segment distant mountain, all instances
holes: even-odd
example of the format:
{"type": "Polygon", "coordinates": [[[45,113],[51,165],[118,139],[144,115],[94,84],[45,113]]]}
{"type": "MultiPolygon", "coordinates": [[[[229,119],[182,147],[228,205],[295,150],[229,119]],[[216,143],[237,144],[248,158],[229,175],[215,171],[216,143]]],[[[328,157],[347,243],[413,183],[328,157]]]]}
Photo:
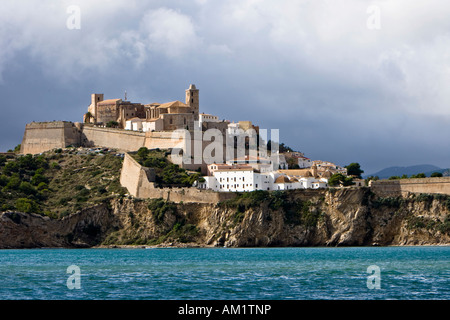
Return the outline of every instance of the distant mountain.
{"type": "Polygon", "coordinates": [[[414,175],[420,173],[425,173],[428,177],[434,172],[438,172],[443,173],[443,175],[450,175],[449,169],[443,169],[433,165],[429,165],[425,164],[426,165],[417,165],[405,167],[398,167],[398,166],[386,168],[378,172],[372,174],[366,175],[363,177],[373,176],[377,176],[381,179],[386,179],[392,176],[401,176],[405,174],[409,177],[409,176],[414,175]]]}

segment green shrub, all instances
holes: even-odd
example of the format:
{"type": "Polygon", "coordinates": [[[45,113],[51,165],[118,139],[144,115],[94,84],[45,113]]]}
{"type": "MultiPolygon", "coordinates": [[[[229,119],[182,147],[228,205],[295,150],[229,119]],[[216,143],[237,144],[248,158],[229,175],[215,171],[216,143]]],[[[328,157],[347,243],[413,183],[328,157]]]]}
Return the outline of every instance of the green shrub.
{"type": "Polygon", "coordinates": [[[32,184],[36,186],[40,184],[42,182],[47,183],[49,182],[47,178],[43,175],[39,173],[37,173],[32,177],[31,182],[32,184]]]}
{"type": "Polygon", "coordinates": [[[311,211],[310,210],[306,210],[306,211],[302,213],[302,223],[307,227],[315,227],[317,224],[321,215],[322,215],[319,211],[315,210],[311,211]]]}
{"type": "Polygon", "coordinates": [[[432,202],[434,198],[434,195],[430,194],[423,193],[419,194],[416,198],[415,197],[416,201],[423,202],[432,202]]]}
{"type": "Polygon", "coordinates": [[[450,234],[450,214],[448,214],[443,222],[438,226],[438,230],[443,233],[448,234],[450,234]]]}
{"type": "Polygon", "coordinates": [[[143,166],[151,168],[164,168],[167,164],[166,160],[164,158],[150,157],[143,161],[143,166]]]}
{"type": "Polygon", "coordinates": [[[61,167],[57,162],[52,162],[51,167],[50,165],[51,169],[53,169],[57,170],[61,169],[61,167]]]}
{"type": "Polygon", "coordinates": [[[245,211],[241,210],[243,209],[239,207],[238,208],[233,216],[233,222],[235,225],[240,223],[244,220],[245,216],[245,211]]]}
{"type": "Polygon", "coordinates": [[[277,210],[282,207],[285,208],[288,203],[286,193],[281,191],[276,191],[271,194],[270,193],[270,197],[269,208],[273,210],[277,210]]]}
{"type": "Polygon", "coordinates": [[[0,155],[0,166],[3,166],[6,162],[7,161],[6,156],[0,155]]]}
{"type": "Polygon", "coordinates": [[[59,205],[61,206],[65,206],[73,199],[70,197],[65,197],[61,198],[58,202],[59,205]]]}
{"type": "Polygon", "coordinates": [[[426,224],[425,218],[424,217],[410,216],[407,220],[407,228],[411,230],[412,229],[416,229],[425,228],[426,224]]]}
{"type": "Polygon", "coordinates": [[[6,186],[8,184],[9,180],[9,178],[8,177],[4,175],[0,175],[0,186],[6,186]]]}
{"type": "Polygon", "coordinates": [[[108,121],[110,122],[106,123],[106,127],[109,128],[117,128],[119,127],[119,123],[116,121],[108,121]]]}
{"type": "Polygon", "coordinates": [[[400,208],[400,207],[404,202],[404,200],[398,197],[380,197],[372,201],[372,206],[375,208],[385,207],[392,208],[400,208]]]}
{"type": "Polygon", "coordinates": [[[6,164],[3,169],[3,173],[6,175],[10,176],[14,173],[20,172],[19,171],[20,167],[19,166],[16,162],[12,161],[11,161],[7,163],[6,164]]]}
{"type": "Polygon", "coordinates": [[[92,172],[91,173],[91,177],[94,177],[104,172],[101,170],[96,170],[92,172]]]}
{"type": "Polygon", "coordinates": [[[440,172],[433,172],[431,175],[431,177],[443,177],[443,174],[440,172]]]}
{"type": "Polygon", "coordinates": [[[175,204],[171,202],[165,200],[161,198],[157,199],[153,199],[149,200],[148,209],[152,211],[152,215],[158,223],[162,222],[164,219],[165,214],[170,212],[171,213],[176,214],[177,210],[177,208],[175,204]]]}
{"type": "Polygon", "coordinates": [[[98,189],[98,193],[103,194],[107,193],[107,191],[105,187],[99,187],[98,189]]]}
{"type": "Polygon", "coordinates": [[[17,190],[19,187],[21,183],[20,177],[14,176],[10,178],[6,186],[4,187],[8,190],[17,190]]]}
{"type": "Polygon", "coordinates": [[[28,182],[21,182],[19,188],[20,191],[27,195],[33,195],[37,193],[36,189],[28,182]]]}
{"type": "Polygon", "coordinates": [[[142,160],[145,160],[149,153],[149,149],[145,147],[141,147],[137,152],[137,156],[142,160]]]}
{"type": "Polygon", "coordinates": [[[30,199],[24,198],[20,198],[16,200],[16,202],[15,206],[18,211],[25,213],[39,213],[40,209],[38,204],[34,201],[30,199]]]}

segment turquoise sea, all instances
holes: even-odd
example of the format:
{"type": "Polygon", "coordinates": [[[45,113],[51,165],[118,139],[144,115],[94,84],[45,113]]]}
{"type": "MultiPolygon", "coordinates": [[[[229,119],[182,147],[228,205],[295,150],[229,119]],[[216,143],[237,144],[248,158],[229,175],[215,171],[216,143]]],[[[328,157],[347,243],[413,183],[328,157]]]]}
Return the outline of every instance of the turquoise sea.
{"type": "Polygon", "coordinates": [[[351,247],[347,248],[229,248],[181,249],[176,248],[158,249],[50,249],[22,250],[0,250],[0,299],[65,300],[133,300],[137,299],[162,300],[313,300],[343,299],[360,300],[385,299],[433,299],[450,300],[450,247],[351,247]],[[68,266],[77,266],[81,274],[73,273],[67,273],[68,266]]]}

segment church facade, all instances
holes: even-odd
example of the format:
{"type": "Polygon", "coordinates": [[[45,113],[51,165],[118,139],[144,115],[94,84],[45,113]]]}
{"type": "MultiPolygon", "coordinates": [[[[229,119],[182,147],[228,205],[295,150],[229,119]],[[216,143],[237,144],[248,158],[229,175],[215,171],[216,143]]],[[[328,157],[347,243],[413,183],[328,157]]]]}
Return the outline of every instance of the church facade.
{"type": "Polygon", "coordinates": [[[114,125],[122,129],[147,132],[148,131],[173,131],[179,129],[193,130],[195,121],[199,121],[199,91],[194,84],[191,84],[185,95],[185,103],[178,101],[174,101],[162,104],[158,103],[145,104],[133,103],[119,99],[114,99],[104,100],[104,94],[91,94],[91,103],[88,108],[88,112],[84,116],[83,122],[86,124],[93,124],[99,126],[114,125]]]}

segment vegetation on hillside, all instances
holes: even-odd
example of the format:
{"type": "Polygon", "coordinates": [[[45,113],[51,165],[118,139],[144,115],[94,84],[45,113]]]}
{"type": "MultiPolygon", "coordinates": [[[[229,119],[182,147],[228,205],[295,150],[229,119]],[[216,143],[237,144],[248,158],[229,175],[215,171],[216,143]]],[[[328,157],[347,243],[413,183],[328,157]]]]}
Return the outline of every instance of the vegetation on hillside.
{"type": "Polygon", "coordinates": [[[109,234],[102,244],[105,245],[155,245],[173,242],[184,243],[195,242],[200,232],[196,225],[188,223],[185,216],[180,212],[177,204],[160,198],[158,199],[151,199],[145,200],[134,199],[135,203],[141,202],[146,205],[148,210],[134,211],[134,213],[130,211],[128,215],[129,220],[124,222],[122,228],[109,234]],[[148,220],[149,214],[154,219],[148,220]]]}
{"type": "Polygon", "coordinates": [[[328,180],[328,184],[330,187],[341,186],[349,186],[354,185],[353,178],[351,177],[346,176],[340,173],[335,173],[337,174],[333,174],[328,180]]]}
{"type": "Polygon", "coordinates": [[[48,216],[52,218],[60,218],[83,209],[103,202],[116,195],[124,195],[127,191],[120,186],[119,178],[123,159],[110,153],[103,153],[79,154],[75,148],[68,148],[64,150],[58,149],[39,155],[30,155],[10,157],[0,156],[0,211],[15,210],[26,213],[34,213],[48,216]]]}
{"type": "Polygon", "coordinates": [[[192,187],[195,182],[204,182],[204,179],[199,172],[191,173],[176,164],[171,163],[167,158],[168,151],[157,149],[153,150],[143,147],[138,150],[134,157],[142,166],[155,169],[157,187],[170,187],[174,186],[181,187],[192,187]]]}
{"type": "MultiPolygon", "coordinates": [[[[222,207],[236,210],[233,220],[234,224],[237,224],[242,222],[247,211],[252,208],[259,208],[263,205],[266,204],[270,212],[280,210],[284,211],[284,218],[285,222],[291,225],[302,225],[306,227],[315,227],[323,215],[316,207],[312,206],[311,201],[303,201],[299,199],[291,200],[289,196],[288,197],[289,191],[276,191],[272,192],[259,190],[252,192],[239,194],[233,199],[218,203],[219,207],[222,207]]],[[[268,219],[271,219],[269,214],[268,219]]]]}
{"type": "Polygon", "coordinates": [[[364,170],[362,170],[360,164],[358,163],[352,163],[344,167],[347,169],[347,175],[351,176],[355,176],[359,179],[363,178],[361,177],[362,173],[364,173],[364,170]]]}
{"type": "MultiPolygon", "coordinates": [[[[416,179],[425,178],[427,177],[425,173],[417,173],[419,174],[414,174],[410,176],[404,174],[401,176],[392,176],[388,178],[388,180],[392,180],[409,179],[416,179]]],[[[443,177],[443,174],[439,172],[434,172],[429,176],[434,178],[437,177],[443,177]]]]}

